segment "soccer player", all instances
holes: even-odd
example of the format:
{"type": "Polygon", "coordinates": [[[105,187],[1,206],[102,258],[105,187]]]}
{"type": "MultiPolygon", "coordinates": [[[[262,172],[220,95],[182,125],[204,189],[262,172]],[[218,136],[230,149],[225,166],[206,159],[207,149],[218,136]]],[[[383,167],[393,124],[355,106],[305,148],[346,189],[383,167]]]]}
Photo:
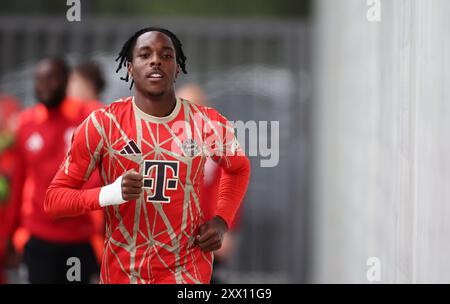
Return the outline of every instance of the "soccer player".
{"type": "Polygon", "coordinates": [[[100,277],[101,283],[209,283],[212,272],[213,251],[221,247],[222,239],[233,219],[246,191],[250,173],[250,162],[237,143],[232,126],[214,109],[196,105],[175,95],[174,84],[181,70],[186,73],[185,58],[180,40],[171,32],[165,29],[150,27],[138,31],[126,41],[118,57],[119,65],[117,71],[126,65],[128,74],[123,79],[135,86],[134,96],[123,98],[113,103],[105,109],[93,112],[75,132],[70,150],[59,171],[48,189],[45,202],[45,210],[53,217],[75,216],[104,207],[106,215],[106,237],[100,277]],[[201,188],[205,159],[211,156],[224,170],[220,183],[217,212],[213,219],[205,221],[200,204],[201,188]],[[80,189],[96,167],[100,169],[103,187],[85,190],[80,189]]]}
{"type": "Polygon", "coordinates": [[[9,252],[7,229],[5,222],[10,199],[11,185],[11,177],[13,176],[14,168],[14,152],[12,148],[14,140],[15,120],[20,108],[20,102],[14,97],[0,94],[0,285],[7,281],[4,274],[4,269],[7,265],[7,261],[10,256],[9,252]]]}
{"type": "MultiPolygon", "coordinates": [[[[106,85],[103,73],[101,68],[95,61],[90,60],[79,63],[75,66],[70,74],[67,87],[66,93],[69,98],[84,103],[88,103],[89,106],[100,108],[101,106],[100,97],[106,85]]],[[[104,228],[105,226],[104,215],[101,209],[90,213],[94,223],[95,231],[91,242],[97,257],[98,262],[101,263],[101,259],[103,251],[104,235],[105,233],[104,228]]],[[[93,173],[94,178],[90,179],[89,183],[85,184],[83,188],[90,188],[97,187],[101,185],[98,172],[93,173]]]]}
{"type": "Polygon", "coordinates": [[[81,282],[89,282],[90,276],[98,273],[98,266],[90,243],[90,239],[93,232],[93,224],[89,214],[75,218],[55,220],[49,217],[44,211],[44,203],[45,193],[67,152],[73,132],[76,128],[92,111],[91,107],[66,98],[65,91],[70,70],[64,60],[57,58],[47,58],[38,63],[35,73],[35,91],[38,104],[20,113],[14,149],[14,161],[15,169],[12,182],[11,202],[5,224],[10,236],[21,226],[31,235],[24,249],[24,263],[28,272],[28,282],[33,283],[68,283],[67,276],[68,267],[67,262],[70,257],[78,257],[81,263],[81,282]]]}
{"type": "Polygon", "coordinates": [[[102,71],[100,67],[96,62],[92,61],[86,61],[81,63],[74,67],[70,75],[67,88],[67,96],[73,99],[78,99],[84,102],[98,102],[101,100],[100,96],[103,91],[105,87],[105,80],[102,71]]]}

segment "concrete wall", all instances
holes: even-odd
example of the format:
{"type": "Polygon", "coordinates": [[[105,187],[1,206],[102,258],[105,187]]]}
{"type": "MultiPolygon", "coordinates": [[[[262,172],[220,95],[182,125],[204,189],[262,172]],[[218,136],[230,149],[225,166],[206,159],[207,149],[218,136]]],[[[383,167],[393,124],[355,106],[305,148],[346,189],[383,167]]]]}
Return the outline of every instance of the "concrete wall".
{"type": "Polygon", "coordinates": [[[450,0],[381,0],[381,22],[369,22],[366,17],[368,8],[366,0],[317,0],[316,5],[316,103],[314,109],[315,146],[313,224],[310,235],[313,243],[311,254],[312,262],[311,282],[367,283],[367,258],[378,257],[381,263],[381,283],[414,283],[435,282],[450,283],[450,0]]]}

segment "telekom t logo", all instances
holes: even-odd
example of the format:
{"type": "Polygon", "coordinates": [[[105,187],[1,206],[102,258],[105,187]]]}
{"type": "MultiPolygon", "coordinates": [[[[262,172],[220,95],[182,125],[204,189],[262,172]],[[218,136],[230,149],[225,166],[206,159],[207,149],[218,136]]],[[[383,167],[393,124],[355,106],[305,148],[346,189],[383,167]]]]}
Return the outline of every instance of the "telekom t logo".
{"type": "Polygon", "coordinates": [[[155,160],[149,160],[144,162],[144,188],[150,189],[152,195],[146,197],[147,202],[151,202],[170,203],[170,197],[166,196],[166,190],[176,190],[178,185],[179,161],[155,160]],[[173,178],[168,178],[168,172],[172,173],[173,178]],[[153,172],[154,170],[154,174],[150,174],[153,172]]]}

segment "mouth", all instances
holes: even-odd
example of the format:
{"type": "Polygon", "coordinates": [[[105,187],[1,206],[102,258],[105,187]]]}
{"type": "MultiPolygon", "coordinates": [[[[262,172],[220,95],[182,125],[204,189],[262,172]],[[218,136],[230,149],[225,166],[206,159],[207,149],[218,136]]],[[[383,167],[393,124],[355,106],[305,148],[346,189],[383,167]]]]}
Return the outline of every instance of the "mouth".
{"type": "Polygon", "coordinates": [[[160,80],[164,78],[164,73],[160,70],[154,70],[145,74],[145,77],[150,80],[160,80]]]}

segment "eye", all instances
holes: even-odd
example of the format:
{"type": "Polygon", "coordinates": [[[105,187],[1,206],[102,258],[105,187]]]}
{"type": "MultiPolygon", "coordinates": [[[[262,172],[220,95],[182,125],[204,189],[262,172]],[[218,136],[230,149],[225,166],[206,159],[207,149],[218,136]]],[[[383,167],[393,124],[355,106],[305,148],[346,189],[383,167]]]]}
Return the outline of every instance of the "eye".
{"type": "Polygon", "coordinates": [[[150,58],[148,57],[150,56],[149,53],[142,53],[138,56],[140,57],[144,59],[150,58]]]}
{"type": "Polygon", "coordinates": [[[174,57],[170,54],[165,54],[164,53],[163,58],[168,59],[172,58],[174,57]]]}

